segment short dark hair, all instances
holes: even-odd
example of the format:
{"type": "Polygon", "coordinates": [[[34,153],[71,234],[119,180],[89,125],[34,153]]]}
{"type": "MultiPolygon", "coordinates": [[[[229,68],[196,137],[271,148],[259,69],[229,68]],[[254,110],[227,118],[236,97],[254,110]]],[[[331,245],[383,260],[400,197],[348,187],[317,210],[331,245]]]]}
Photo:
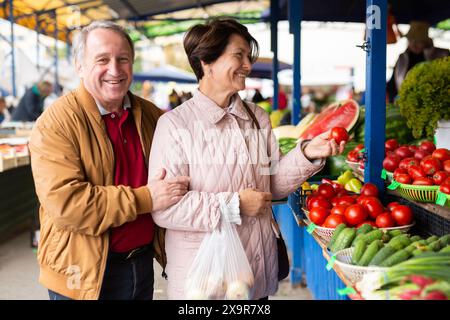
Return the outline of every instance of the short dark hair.
{"type": "Polygon", "coordinates": [[[250,47],[250,60],[253,64],[259,56],[259,46],[257,42],[248,31],[247,27],[233,19],[227,18],[216,18],[204,24],[198,24],[190,28],[184,38],[184,48],[188,57],[189,62],[198,80],[202,79],[204,73],[201,65],[201,61],[209,64],[217,60],[223,54],[231,36],[234,34],[241,36],[247,41],[250,47]]]}

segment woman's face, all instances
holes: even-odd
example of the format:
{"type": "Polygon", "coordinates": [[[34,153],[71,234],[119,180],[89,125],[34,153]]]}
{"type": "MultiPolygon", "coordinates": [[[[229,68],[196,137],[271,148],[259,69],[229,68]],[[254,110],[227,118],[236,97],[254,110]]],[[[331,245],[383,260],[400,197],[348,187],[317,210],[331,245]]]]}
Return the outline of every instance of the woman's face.
{"type": "Polygon", "coordinates": [[[250,47],[247,41],[239,35],[234,34],[230,36],[228,44],[223,54],[215,61],[206,67],[211,69],[211,73],[208,68],[205,71],[205,76],[204,78],[211,82],[211,84],[220,88],[220,90],[226,91],[234,93],[245,89],[245,79],[249,74],[251,70],[250,53],[250,47]]]}

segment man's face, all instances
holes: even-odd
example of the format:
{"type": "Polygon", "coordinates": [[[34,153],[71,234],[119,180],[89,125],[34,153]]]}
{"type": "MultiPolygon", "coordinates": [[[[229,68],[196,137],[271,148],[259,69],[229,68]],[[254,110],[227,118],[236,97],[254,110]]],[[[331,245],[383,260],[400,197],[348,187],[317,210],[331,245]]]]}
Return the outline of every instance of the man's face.
{"type": "Polygon", "coordinates": [[[77,63],[77,70],[79,75],[83,80],[84,85],[88,92],[107,109],[114,109],[120,107],[132,81],[132,62],[133,64],[132,50],[126,39],[117,32],[107,29],[95,29],[89,33],[86,42],[83,61],[77,63]]]}

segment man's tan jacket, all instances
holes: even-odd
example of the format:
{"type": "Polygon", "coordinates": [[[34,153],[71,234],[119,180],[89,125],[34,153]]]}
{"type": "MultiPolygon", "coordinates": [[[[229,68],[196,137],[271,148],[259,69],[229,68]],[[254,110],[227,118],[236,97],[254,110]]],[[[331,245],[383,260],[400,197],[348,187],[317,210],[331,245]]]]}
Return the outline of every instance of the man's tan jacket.
{"type": "MultiPolygon", "coordinates": [[[[41,226],[38,253],[38,260],[40,267],[39,282],[49,289],[65,296],[75,299],[98,299],[102,283],[108,252],[110,228],[119,226],[136,219],[138,214],[148,214],[152,209],[152,199],[146,186],[135,188],[113,185],[115,163],[112,145],[108,137],[106,128],[94,99],[81,84],[78,89],[60,98],[42,114],[35,124],[29,144],[32,169],[37,193],[40,203],[40,220],[41,226]]],[[[139,134],[147,167],[153,134],[157,120],[163,112],[151,103],[128,92],[136,127],[139,134]]],[[[158,238],[157,229],[154,238],[158,238]]]]}

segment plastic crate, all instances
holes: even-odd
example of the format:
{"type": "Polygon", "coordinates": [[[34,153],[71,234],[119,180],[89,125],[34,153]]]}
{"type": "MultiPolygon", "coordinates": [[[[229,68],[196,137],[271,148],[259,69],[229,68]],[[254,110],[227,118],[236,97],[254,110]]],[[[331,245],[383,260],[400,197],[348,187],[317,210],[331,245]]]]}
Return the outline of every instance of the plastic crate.
{"type": "Polygon", "coordinates": [[[411,233],[420,235],[424,237],[426,236],[433,235],[442,236],[450,233],[450,219],[446,219],[446,218],[433,212],[427,210],[420,205],[402,197],[396,196],[397,195],[386,194],[384,199],[388,202],[393,202],[395,201],[408,206],[413,210],[414,214],[415,226],[411,229],[411,233]]]}

